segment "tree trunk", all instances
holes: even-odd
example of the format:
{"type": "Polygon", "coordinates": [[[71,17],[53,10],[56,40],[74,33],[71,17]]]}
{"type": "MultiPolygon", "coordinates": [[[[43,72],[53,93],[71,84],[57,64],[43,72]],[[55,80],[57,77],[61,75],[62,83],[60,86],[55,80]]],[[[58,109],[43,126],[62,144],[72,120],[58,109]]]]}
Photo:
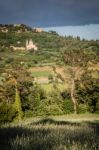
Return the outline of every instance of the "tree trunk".
{"type": "Polygon", "coordinates": [[[74,113],[77,114],[77,101],[75,97],[75,83],[74,79],[72,79],[71,88],[71,97],[73,104],[74,109],[74,113]]]}

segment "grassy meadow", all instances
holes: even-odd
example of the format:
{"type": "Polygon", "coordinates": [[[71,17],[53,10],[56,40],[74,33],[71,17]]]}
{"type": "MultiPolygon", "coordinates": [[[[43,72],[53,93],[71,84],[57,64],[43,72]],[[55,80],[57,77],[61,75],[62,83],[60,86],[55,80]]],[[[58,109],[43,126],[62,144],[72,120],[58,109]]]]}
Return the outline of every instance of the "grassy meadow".
{"type": "Polygon", "coordinates": [[[58,116],[54,116],[46,117],[48,116],[43,117],[29,118],[21,122],[17,123],[13,123],[2,125],[0,128],[0,149],[3,150],[98,150],[99,148],[99,116],[97,115],[87,114],[85,115],[76,115],[58,116]]]}

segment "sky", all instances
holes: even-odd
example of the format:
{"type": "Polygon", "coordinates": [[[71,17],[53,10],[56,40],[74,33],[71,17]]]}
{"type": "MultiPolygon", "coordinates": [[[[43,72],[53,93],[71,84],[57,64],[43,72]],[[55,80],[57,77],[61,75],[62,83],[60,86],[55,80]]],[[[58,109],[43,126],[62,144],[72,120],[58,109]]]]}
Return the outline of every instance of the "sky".
{"type": "Polygon", "coordinates": [[[50,30],[55,31],[60,35],[63,36],[70,36],[77,37],[78,36],[82,39],[93,40],[97,40],[98,39],[99,41],[99,24],[89,24],[91,25],[87,25],[73,26],[68,26],[56,27],[52,27],[44,28],[45,31],[52,31],[50,30]]]}
{"type": "Polygon", "coordinates": [[[11,23],[23,23],[33,27],[43,27],[41,28],[48,27],[56,27],[70,26],[68,27],[75,26],[82,26],[95,24],[99,24],[99,0],[0,0],[0,23],[4,24],[11,23]]]}

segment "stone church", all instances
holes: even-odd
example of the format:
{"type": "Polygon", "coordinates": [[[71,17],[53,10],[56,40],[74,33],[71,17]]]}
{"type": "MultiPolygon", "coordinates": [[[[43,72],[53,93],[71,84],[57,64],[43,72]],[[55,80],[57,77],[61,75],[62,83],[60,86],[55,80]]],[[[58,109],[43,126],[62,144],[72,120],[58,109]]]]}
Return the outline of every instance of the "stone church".
{"type": "Polygon", "coordinates": [[[33,42],[31,38],[30,40],[26,40],[26,50],[31,50],[32,48],[35,52],[36,51],[39,49],[37,47],[33,42]]]}

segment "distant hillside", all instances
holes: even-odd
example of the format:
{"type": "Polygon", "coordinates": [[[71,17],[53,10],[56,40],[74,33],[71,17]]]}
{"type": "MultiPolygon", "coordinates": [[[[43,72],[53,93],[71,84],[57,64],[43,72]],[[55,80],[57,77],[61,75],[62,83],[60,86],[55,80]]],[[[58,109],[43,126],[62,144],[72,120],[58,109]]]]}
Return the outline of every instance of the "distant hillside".
{"type": "Polygon", "coordinates": [[[0,32],[7,32],[5,33],[10,32],[20,32],[18,33],[22,32],[25,32],[32,31],[32,28],[29,27],[23,24],[0,24],[0,32]]]}
{"type": "Polygon", "coordinates": [[[85,51],[87,56],[87,52],[91,57],[92,53],[97,55],[95,56],[98,56],[99,52],[99,43],[98,39],[97,41],[90,40],[92,41],[82,40],[81,41],[79,37],[74,38],[70,36],[66,37],[59,36],[55,31],[45,32],[44,31],[38,32],[29,27],[25,25],[21,24],[22,25],[0,25],[0,29],[3,28],[8,31],[6,32],[0,32],[0,59],[1,59],[0,63],[4,65],[5,64],[6,65],[10,58],[10,62],[12,60],[13,63],[20,60],[20,61],[24,61],[25,63],[29,65],[33,65],[38,64],[38,65],[50,63],[62,63],[61,59],[62,55],[65,51],[71,51],[75,52],[75,50],[77,50],[81,52],[85,51]],[[22,52],[21,49],[21,47],[25,47],[26,45],[26,40],[30,40],[31,39],[37,45],[38,49],[38,50],[35,54],[31,51],[29,54],[27,51],[22,52]],[[18,47],[18,51],[14,51],[11,49],[11,45],[12,46],[18,47]],[[20,50],[19,48],[20,46],[20,50]]]}
{"type": "Polygon", "coordinates": [[[3,109],[3,111],[5,118],[2,117],[2,112],[0,117],[1,121],[12,121],[13,117],[17,118],[16,113],[18,111],[19,113],[18,115],[20,119],[22,113],[19,109],[23,111],[24,116],[43,115],[56,115],[72,113],[74,112],[77,113],[77,111],[82,112],[94,112],[98,111],[98,97],[99,99],[98,93],[99,73],[99,41],[94,41],[82,40],[78,37],[74,38],[70,36],[66,37],[60,36],[54,31],[45,32],[41,30],[32,29],[24,25],[2,25],[0,26],[4,31],[0,31],[0,107],[1,113],[3,109]],[[76,94],[75,91],[78,92],[79,102],[79,107],[77,108],[76,94]],[[17,104],[19,101],[19,106],[18,110],[14,110],[13,109],[13,105],[17,104]],[[85,92],[87,96],[83,95],[83,91],[85,92]],[[85,85],[85,89],[82,88],[82,85],[85,85]],[[33,47],[33,43],[35,47],[35,51],[33,47]],[[21,102],[22,104],[22,109],[21,106],[21,102]],[[15,113],[14,116],[13,110],[15,113]],[[29,42],[30,44],[28,48],[29,42]],[[11,118],[7,117],[10,116],[11,118]]]}

